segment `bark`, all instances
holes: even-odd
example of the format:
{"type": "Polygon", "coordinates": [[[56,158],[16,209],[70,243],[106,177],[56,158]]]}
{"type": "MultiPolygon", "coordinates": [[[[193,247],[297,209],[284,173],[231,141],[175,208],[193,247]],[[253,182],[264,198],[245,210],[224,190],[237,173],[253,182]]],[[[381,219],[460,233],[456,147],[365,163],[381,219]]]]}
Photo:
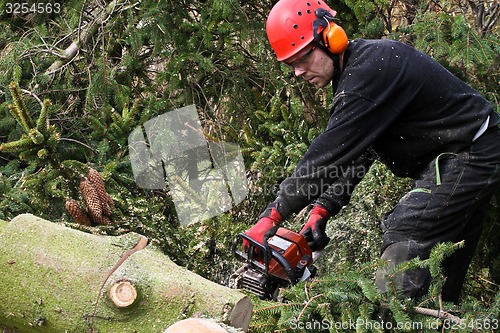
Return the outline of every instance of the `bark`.
{"type": "Polygon", "coordinates": [[[82,232],[24,213],[9,222],[0,221],[0,317],[0,327],[22,333],[41,332],[161,332],[177,321],[195,315],[202,315],[225,322],[232,326],[247,330],[252,310],[252,302],[248,297],[238,291],[211,282],[175,264],[159,250],[147,242],[143,236],[133,233],[120,236],[102,236],[82,232]]]}

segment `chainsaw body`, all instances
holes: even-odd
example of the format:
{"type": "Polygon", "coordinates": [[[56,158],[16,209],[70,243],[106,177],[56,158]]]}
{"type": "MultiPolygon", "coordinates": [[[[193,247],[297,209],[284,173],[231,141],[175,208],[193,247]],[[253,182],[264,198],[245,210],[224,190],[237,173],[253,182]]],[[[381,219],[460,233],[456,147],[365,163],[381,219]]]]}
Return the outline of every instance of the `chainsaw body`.
{"type": "Polygon", "coordinates": [[[237,258],[246,264],[240,268],[230,277],[230,286],[239,289],[245,289],[250,291],[257,295],[262,299],[276,299],[279,288],[286,287],[308,279],[315,275],[316,269],[313,265],[313,254],[304,237],[296,232],[283,228],[279,228],[274,236],[270,237],[265,244],[261,244],[244,233],[239,234],[233,245],[233,252],[237,258]],[[242,249],[242,239],[246,239],[250,247],[242,249]]]}

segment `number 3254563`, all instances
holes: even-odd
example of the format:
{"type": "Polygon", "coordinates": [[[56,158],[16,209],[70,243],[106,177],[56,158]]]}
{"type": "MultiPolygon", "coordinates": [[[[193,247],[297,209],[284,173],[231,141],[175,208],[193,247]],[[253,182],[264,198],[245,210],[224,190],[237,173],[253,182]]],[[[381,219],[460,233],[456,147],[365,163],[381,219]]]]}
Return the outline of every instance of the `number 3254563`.
{"type": "Polygon", "coordinates": [[[59,13],[61,10],[61,4],[56,2],[39,2],[35,4],[30,4],[26,2],[6,2],[5,7],[6,13],[11,14],[20,14],[37,13],[41,14],[45,13],[49,14],[54,13],[59,13]]]}

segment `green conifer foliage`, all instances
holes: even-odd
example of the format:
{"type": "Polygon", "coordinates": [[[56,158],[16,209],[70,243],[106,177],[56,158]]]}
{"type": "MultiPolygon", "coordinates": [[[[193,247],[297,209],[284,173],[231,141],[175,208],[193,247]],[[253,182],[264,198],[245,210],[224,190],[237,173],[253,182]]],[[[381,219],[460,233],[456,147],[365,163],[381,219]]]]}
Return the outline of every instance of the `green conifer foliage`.
{"type": "MultiPolygon", "coordinates": [[[[9,85],[13,103],[8,105],[9,112],[23,132],[19,138],[0,144],[0,152],[6,154],[15,154],[21,163],[25,163],[26,174],[17,181],[23,181],[18,190],[6,178],[3,192],[8,195],[2,202],[0,207],[8,212],[36,212],[36,208],[51,204],[49,199],[58,200],[65,198],[70,192],[67,181],[72,179],[86,168],[81,162],[73,160],[65,160],[60,148],[60,134],[54,125],[49,123],[49,114],[50,102],[47,98],[41,104],[37,120],[32,119],[35,112],[29,110],[25,99],[20,88],[17,83],[13,82],[9,85]],[[29,200],[32,205],[26,205],[26,198],[30,196],[30,192],[35,199],[29,200]]],[[[9,165],[15,165],[13,160],[9,165]]],[[[11,172],[7,171],[7,175],[11,172]]]]}
{"type": "Polygon", "coordinates": [[[283,86],[280,93],[274,95],[267,106],[259,107],[243,128],[245,146],[244,153],[251,157],[252,162],[250,169],[255,177],[251,179],[260,189],[260,193],[262,200],[272,200],[276,194],[274,186],[292,173],[296,165],[312,141],[320,132],[326,121],[326,112],[322,115],[313,108],[312,104],[322,100],[304,102],[303,93],[299,90],[290,90],[283,86]]]}
{"type": "MultiPolygon", "coordinates": [[[[278,63],[266,40],[265,19],[274,1],[250,0],[236,1],[214,0],[172,1],[143,0],[134,2],[124,1],[67,0],[63,2],[59,13],[11,15],[6,12],[6,2],[0,2],[0,144],[4,147],[0,154],[0,219],[9,219],[20,213],[30,212],[55,221],[71,221],[64,211],[65,199],[78,197],[77,189],[80,177],[90,165],[100,172],[115,203],[114,225],[85,231],[116,234],[128,230],[139,232],[154,240],[172,259],[209,278],[222,282],[232,271],[230,244],[235,235],[249,227],[274,196],[275,186],[291,172],[310,142],[325,126],[332,95],[330,89],[317,89],[294,78],[290,70],[278,63]],[[188,104],[196,104],[205,133],[212,139],[236,143],[242,148],[248,173],[250,193],[246,200],[224,215],[188,228],[179,228],[174,206],[167,188],[153,191],[138,188],[133,178],[126,145],[129,132],[153,117],[188,104]],[[26,91],[9,92],[10,81],[16,82],[26,91]],[[73,45],[79,49],[72,57],[64,56],[73,45]],[[42,104],[25,93],[41,98],[42,104]]],[[[324,281],[291,289],[289,305],[270,303],[268,322],[257,310],[255,330],[271,332],[275,329],[286,331],[285,324],[292,318],[319,318],[367,318],[375,314],[382,301],[392,302],[393,316],[404,320],[406,304],[397,298],[385,299],[373,292],[372,275],[378,263],[380,218],[410,186],[407,179],[398,179],[378,163],[359,186],[349,205],[328,224],[328,233],[333,239],[318,265],[324,281]]],[[[479,33],[475,13],[486,12],[492,1],[445,2],[328,0],[351,39],[359,37],[400,39],[427,52],[483,93],[498,109],[498,44],[498,25],[493,24],[488,33],[479,33]]],[[[488,317],[498,315],[500,307],[498,292],[498,212],[497,208],[492,215],[468,279],[463,307],[467,317],[476,306],[488,317]]],[[[304,219],[299,217],[285,224],[298,231],[304,219]]],[[[436,309],[437,288],[425,305],[436,309]]]]}
{"type": "Polygon", "coordinates": [[[496,104],[499,112],[498,102],[500,98],[498,87],[500,76],[498,69],[500,57],[500,41],[497,26],[496,33],[481,36],[468,21],[464,15],[455,15],[460,10],[445,1],[439,10],[422,12],[416,17],[415,22],[411,27],[411,31],[414,38],[414,45],[432,56],[455,74],[479,90],[491,101],[496,104]]]}
{"type": "MultiPolygon", "coordinates": [[[[9,86],[13,101],[13,104],[7,105],[10,113],[20,126],[24,132],[22,136],[16,140],[4,143],[0,145],[0,151],[6,153],[18,153],[21,160],[35,159],[42,160],[49,158],[49,154],[55,152],[56,148],[56,143],[59,136],[54,127],[49,126],[48,121],[48,111],[50,104],[50,100],[43,100],[40,113],[36,123],[33,119],[28,109],[22,96],[22,92],[17,83],[12,82],[9,86]]],[[[51,157],[51,163],[57,163],[57,161],[51,157]]]]}
{"type": "Polygon", "coordinates": [[[433,279],[428,295],[419,300],[412,301],[401,296],[393,281],[389,280],[388,285],[394,285],[384,294],[380,294],[373,281],[372,276],[377,266],[384,266],[383,261],[375,264],[365,264],[355,270],[346,265],[337,265],[335,272],[324,273],[309,282],[302,282],[291,288],[281,291],[282,302],[257,301],[258,306],[255,310],[251,328],[253,332],[416,332],[435,332],[442,329],[446,331],[453,327],[453,332],[470,332],[479,327],[498,327],[498,308],[494,311],[482,308],[461,309],[452,304],[444,304],[439,298],[445,279],[440,268],[444,259],[464,244],[445,243],[436,246],[431,252],[429,259],[423,260],[418,258],[394,268],[393,279],[401,272],[417,268],[428,268],[433,279]]]}

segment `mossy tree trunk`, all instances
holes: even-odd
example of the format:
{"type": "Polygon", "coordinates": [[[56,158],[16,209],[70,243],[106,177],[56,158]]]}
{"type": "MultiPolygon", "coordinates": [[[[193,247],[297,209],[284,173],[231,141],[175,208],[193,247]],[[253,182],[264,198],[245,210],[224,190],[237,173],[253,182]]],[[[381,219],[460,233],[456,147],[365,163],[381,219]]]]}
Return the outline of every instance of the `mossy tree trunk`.
{"type": "Polygon", "coordinates": [[[121,236],[102,236],[85,233],[27,214],[16,216],[11,222],[0,221],[0,300],[0,326],[25,333],[38,332],[162,332],[173,323],[197,313],[225,321],[230,325],[247,329],[251,314],[252,304],[249,298],[239,292],[211,282],[175,264],[152,245],[147,245],[143,236],[132,233],[121,236]]]}

